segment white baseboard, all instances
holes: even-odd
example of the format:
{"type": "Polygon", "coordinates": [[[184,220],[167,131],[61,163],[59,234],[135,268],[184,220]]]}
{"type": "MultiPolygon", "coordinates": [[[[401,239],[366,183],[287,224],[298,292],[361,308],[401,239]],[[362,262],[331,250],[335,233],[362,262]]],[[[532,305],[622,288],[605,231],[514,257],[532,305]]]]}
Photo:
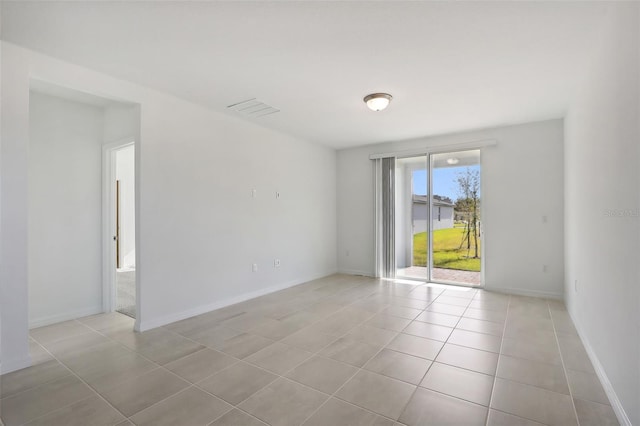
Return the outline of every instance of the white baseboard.
{"type": "Polygon", "coordinates": [[[29,321],[29,329],[31,329],[49,325],[57,323],[74,319],[88,316],[98,314],[103,312],[102,305],[70,312],[44,317],[34,319],[29,321]]]}
{"type": "Polygon", "coordinates": [[[354,270],[348,269],[339,269],[338,272],[339,274],[354,275],[369,277],[374,277],[374,274],[369,271],[354,270]]]}
{"type": "Polygon", "coordinates": [[[633,426],[617,395],[604,369],[583,330],[581,325],[572,312],[568,310],[570,316],[575,326],[579,336],[584,346],[589,358],[611,404],[611,406],[619,422],[623,426],[633,426]]]}
{"type": "Polygon", "coordinates": [[[246,293],[214,303],[200,306],[195,308],[148,320],[136,322],[136,330],[141,332],[162,326],[219,309],[251,299],[282,290],[304,283],[332,275],[336,273],[335,271],[308,277],[307,278],[294,280],[251,292],[246,293]]]}
{"type": "Polygon", "coordinates": [[[564,293],[547,292],[543,291],[516,288],[506,287],[493,287],[485,285],[484,290],[507,294],[525,296],[541,298],[553,299],[558,300],[564,300],[564,293]]]}
{"type": "Polygon", "coordinates": [[[32,366],[32,361],[30,355],[26,355],[28,356],[17,359],[9,360],[3,360],[0,369],[0,374],[5,374],[25,368],[32,366]]]}

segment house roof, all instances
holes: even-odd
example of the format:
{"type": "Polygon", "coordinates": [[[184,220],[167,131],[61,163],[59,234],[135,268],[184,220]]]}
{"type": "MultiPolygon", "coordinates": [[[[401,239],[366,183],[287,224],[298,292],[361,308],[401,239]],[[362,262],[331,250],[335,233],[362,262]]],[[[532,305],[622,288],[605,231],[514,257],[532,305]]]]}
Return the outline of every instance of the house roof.
{"type": "MultiPolygon", "coordinates": [[[[412,199],[414,203],[422,204],[426,204],[429,198],[425,195],[420,195],[412,194],[412,199]]],[[[436,206],[454,207],[454,204],[446,201],[435,199],[433,201],[433,205],[436,206]]]]}

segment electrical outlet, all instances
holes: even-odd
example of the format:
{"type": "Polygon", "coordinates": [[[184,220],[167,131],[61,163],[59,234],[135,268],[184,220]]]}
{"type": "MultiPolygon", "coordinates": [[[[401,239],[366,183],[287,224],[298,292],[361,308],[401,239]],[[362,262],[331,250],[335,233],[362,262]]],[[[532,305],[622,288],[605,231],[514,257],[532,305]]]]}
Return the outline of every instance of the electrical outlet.
{"type": "Polygon", "coordinates": [[[258,264],[256,263],[255,262],[252,266],[252,272],[257,272],[258,270],[258,264]]]}
{"type": "Polygon", "coordinates": [[[275,259],[274,262],[274,266],[275,268],[279,268],[281,266],[281,262],[280,259],[275,259]]]}

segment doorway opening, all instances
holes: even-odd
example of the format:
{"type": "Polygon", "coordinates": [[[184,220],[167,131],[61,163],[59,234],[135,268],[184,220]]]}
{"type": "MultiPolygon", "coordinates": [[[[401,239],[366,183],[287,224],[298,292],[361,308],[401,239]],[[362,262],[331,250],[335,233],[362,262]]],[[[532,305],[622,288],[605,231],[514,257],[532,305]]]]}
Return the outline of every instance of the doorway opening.
{"type": "Polygon", "coordinates": [[[423,280],[433,282],[471,286],[480,286],[482,282],[482,244],[483,236],[481,210],[481,183],[480,150],[465,151],[430,154],[397,159],[395,174],[395,235],[396,277],[423,280]]]}
{"type": "MultiPolygon", "coordinates": [[[[116,175],[115,150],[131,145],[139,138],[140,105],[102,97],[32,78],[29,82],[29,127],[27,177],[27,238],[29,328],[34,329],[81,318],[115,311],[116,278],[115,255],[111,255],[113,243],[112,223],[115,219],[112,201],[111,177],[116,175]],[[106,142],[122,141],[114,144],[106,142]]],[[[123,258],[123,266],[137,267],[127,258],[123,258]]],[[[133,227],[127,227],[128,237],[136,232],[133,227]]],[[[136,201],[126,201],[132,208],[136,201]]],[[[141,300],[137,291],[136,304],[141,300]]],[[[129,196],[135,196],[134,191],[129,191],[129,196]]],[[[131,222],[128,214],[124,220],[131,222]]],[[[125,249],[123,255],[132,250],[125,249]]]]}
{"type": "Polygon", "coordinates": [[[107,260],[109,273],[107,277],[110,296],[110,305],[105,310],[118,312],[136,319],[136,250],[135,227],[135,147],[133,141],[128,140],[108,145],[105,150],[105,181],[107,185],[105,198],[109,217],[107,244],[108,248],[107,260]]]}

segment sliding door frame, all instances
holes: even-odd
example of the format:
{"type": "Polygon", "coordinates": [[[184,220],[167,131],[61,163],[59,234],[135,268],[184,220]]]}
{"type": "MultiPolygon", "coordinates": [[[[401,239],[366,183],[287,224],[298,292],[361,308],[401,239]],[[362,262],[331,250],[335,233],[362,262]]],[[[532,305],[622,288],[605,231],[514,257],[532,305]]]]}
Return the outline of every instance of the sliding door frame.
{"type": "MultiPolygon", "coordinates": [[[[480,254],[480,285],[474,285],[461,282],[433,280],[432,271],[434,267],[433,258],[433,228],[431,218],[433,210],[433,175],[433,156],[439,154],[455,154],[460,152],[473,151],[478,151],[478,164],[480,167],[480,191],[481,197],[484,197],[484,180],[482,177],[482,150],[478,148],[471,148],[465,149],[450,150],[439,152],[433,152],[428,154],[428,178],[429,194],[428,198],[429,202],[428,225],[428,250],[427,254],[428,260],[429,270],[427,275],[430,282],[441,284],[453,285],[465,287],[484,288],[484,258],[485,260],[484,252],[485,248],[484,233],[482,222],[482,218],[484,218],[484,203],[481,198],[479,214],[480,212],[480,224],[481,237],[480,254]]],[[[455,222],[455,209],[454,211],[454,224],[455,222]]]]}
{"type": "MultiPolygon", "coordinates": [[[[411,157],[426,156],[427,180],[427,201],[427,273],[426,282],[477,288],[485,288],[485,251],[486,243],[482,220],[480,225],[482,242],[480,249],[481,264],[480,279],[480,285],[476,286],[457,282],[437,281],[432,278],[433,260],[432,216],[433,206],[433,173],[432,156],[438,154],[477,150],[479,154],[479,164],[481,169],[480,188],[483,200],[486,194],[485,187],[485,181],[482,177],[482,148],[497,146],[497,140],[490,139],[476,142],[401,151],[390,153],[371,154],[369,159],[374,160],[390,157],[394,157],[398,160],[411,157]]],[[[375,247],[376,253],[376,275],[379,276],[380,267],[379,262],[381,251],[379,210],[382,206],[380,193],[381,185],[378,179],[374,179],[376,198],[375,212],[376,240],[375,247]]],[[[487,202],[480,202],[480,217],[484,219],[484,206],[487,202]]],[[[399,278],[420,281],[425,281],[421,278],[403,276],[399,278]]],[[[380,167],[380,161],[376,161],[376,167],[380,167]]],[[[374,176],[380,176],[378,168],[374,176]]]]}

